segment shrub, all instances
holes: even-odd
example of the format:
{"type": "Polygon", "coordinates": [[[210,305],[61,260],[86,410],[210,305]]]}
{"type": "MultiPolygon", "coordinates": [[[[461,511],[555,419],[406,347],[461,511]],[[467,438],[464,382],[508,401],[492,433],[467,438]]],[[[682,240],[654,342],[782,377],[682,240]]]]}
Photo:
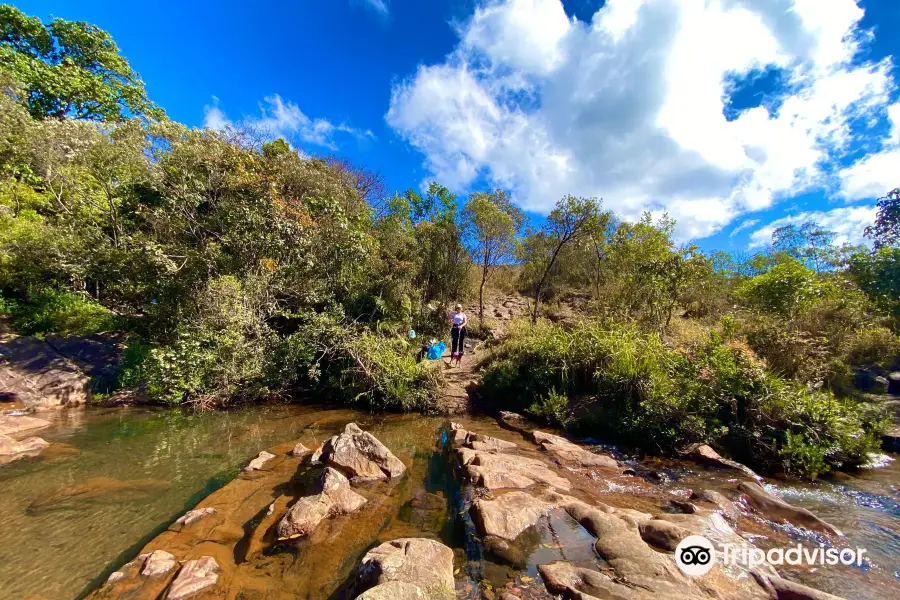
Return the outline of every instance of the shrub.
{"type": "Polygon", "coordinates": [[[847,344],[843,359],[847,364],[855,366],[874,366],[889,370],[895,367],[900,361],[900,338],[889,329],[882,327],[870,327],[855,332],[850,338],[847,344]]]}
{"type": "Polygon", "coordinates": [[[799,310],[816,302],[834,292],[833,287],[829,282],[817,280],[816,274],[795,259],[789,258],[777,264],[765,273],[749,279],[738,287],[736,295],[750,306],[764,312],[786,316],[790,316],[799,310]]]}
{"type": "Polygon", "coordinates": [[[31,335],[55,334],[62,335],[87,335],[115,328],[115,316],[108,309],[80,294],[45,288],[28,293],[25,299],[18,301],[6,299],[3,303],[3,311],[11,317],[13,325],[20,334],[31,335]]]}
{"type": "Polygon", "coordinates": [[[483,379],[483,395],[500,408],[526,410],[541,417],[619,442],[669,453],[689,442],[707,442],[758,468],[814,477],[833,468],[847,468],[867,462],[867,453],[878,448],[878,433],[884,423],[852,402],[839,400],[827,391],[812,392],[805,386],[776,377],[739,342],[726,341],[713,330],[702,343],[679,352],[665,347],[657,335],[644,335],[630,326],[589,323],[571,332],[543,325],[515,333],[492,352],[483,379]],[[592,402],[575,414],[564,397],[591,396],[592,402]]]}

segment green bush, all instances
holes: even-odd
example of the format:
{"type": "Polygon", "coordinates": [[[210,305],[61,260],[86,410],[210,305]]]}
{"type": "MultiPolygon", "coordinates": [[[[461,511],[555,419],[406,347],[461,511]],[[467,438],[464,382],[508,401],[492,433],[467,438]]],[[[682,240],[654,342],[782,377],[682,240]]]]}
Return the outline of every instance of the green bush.
{"type": "Polygon", "coordinates": [[[848,341],[843,359],[848,365],[867,367],[873,366],[889,370],[900,364],[900,338],[889,329],[882,327],[870,327],[855,332],[848,341]]]}
{"type": "Polygon", "coordinates": [[[87,335],[109,330],[117,326],[114,314],[104,307],[80,294],[45,288],[28,293],[25,299],[19,301],[7,299],[2,302],[2,311],[9,315],[16,330],[23,335],[42,335],[46,334],[69,335],[87,335]]]}
{"type": "Polygon", "coordinates": [[[524,410],[589,434],[651,450],[671,453],[686,443],[705,442],[763,471],[782,471],[812,478],[832,468],[846,468],[865,463],[869,452],[878,449],[878,433],[884,424],[850,401],[839,400],[828,391],[811,392],[807,387],[774,376],[746,347],[737,342],[726,342],[715,331],[695,347],[680,352],[667,348],[656,335],[644,335],[632,327],[612,324],[586,323],[570,332],[543,324],[511,336],[492,353],[483,377],[483,395],[498,408],[524,410]],[[574,414],[564,397],[590,397],[591,401],[574,414]]]}
{"type": "Polygon", "coordinates": [[[829,282],[818,279],[814,272],[795,259],[789,258],[780,262],[763,274],[749,279],[738,287],[736,295],[751,307],[769,313],[785,316],[790,316],[802,309],[834,293],[834,286],[829,282]]]}

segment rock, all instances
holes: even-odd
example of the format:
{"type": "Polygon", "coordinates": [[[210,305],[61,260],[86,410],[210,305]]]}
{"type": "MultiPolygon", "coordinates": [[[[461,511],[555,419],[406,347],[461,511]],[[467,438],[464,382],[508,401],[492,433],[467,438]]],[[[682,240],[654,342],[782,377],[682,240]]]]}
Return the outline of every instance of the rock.
{"type": "Polygon", "coordinates": [[[73,507],[88,503],[119,503],[125,501],[139,500],[152,494],[156,494],[170,487],[170,482],[152,479],[123,481],[114,478],[104,477],[95,477],[86,480],[82,483],[64,486],[54,492],[37,499],[30,504],[27,510],[30,513],[39,513],[46,510],[56,510],[73,507]]]}
{"type": "Polygon", "coordinates": [[[900,452],[900,426],[893,426],[886,431],[882,436],[882,449],[895,453],[900,452]]]}
{"type": "Polygon", "coordinates": [[[148,555],[144,561],[141,571],[141,576],[153,578],[161,577],[166,575],[178,566],[178,562],[174,555],[162,550],[156,550],[148,555]]]}
{"type": "Polygon", "coordinates": [[[502,452],[510,450],[514,450],[518,448],[517,444],[489,436],[485,436],[477,434],[470,434],[470,440],[468,444],[472,449],[487,452],[502,452]]]}
{"type": "Polygon", "coordinates": [[[762,481],[762,478],[753,471],[744,465],[735,461],[721,457],[718,453],[709,446],[705,444],[693,444],[681,452],[682,456],[695,462],[712,467],[740,471],[750,478],[757,481],[762,481]]]}
{"type": "Polygon", "coordinates": [[[371,434],[362,430],[354,423],[348,423],[341,434],[333,437],[322,446],[318,459],[348,475],[355,482],[375,480],[392,479],[403,475],[406,469],[405,465],[371,434]]]}
{"type": "Polygon", "coordinates": [[[520,597],[514,594],[509,592],[505,592],[500,595],[498,600],[521,600],[520,597]]]}
{"type": "Polygon", "coordinates": [[[453,566],[454,553],[451,549],[438,541],[421,538],[401,538],[384,543],[369,551],[362,560],[357,577],[357,584],[362,589],[368,588],[394,581],[412,584],[434,596],[438,595],[441,591],[452,593],[454,589],[453,566]]]}
{"type": "Polygon", "coordinates": [[[783,500],[768,493],[758,484],[750,482],[741,482],[737,489],[742,492],[750,506],[770,520],[778,522],[786,522],[815,531],[840,536],[844,535],[836,527],[822,520],[806,509],[791,505],[783,500]]]}
{"type": "Polygon", "coordinates": [[[395,581],[376,586],[357,596],[355,600],[432,600],[431,596],[426,595],[425,591],[412,584],[395,581]]]}
{"type": "Polygon", "coordinates": [[[31,437],[18,441],[6,435],[0,435],[0,465],[4,465],[20,459],[38,456],[43,450],[49,446],[49,443],[38,437],[31,437]]]}
{"type": "Polygon", "coordinates": [[[900,371],[890,373],[887,378],[888,382],[887,393],[894,395],[900,395],[900,371]]]}
{"type": "Polygon", "coordinates": [[[504,411],[500,411],[499,418],[502,424],[517,432],[525,434],[529,433],[538,427],[536,425],[520,414],[514,412],[504,411]]]}
{"type": "Polygon", "coordinates": [[[843,598],[814,589],[807,586],[784,579],[774,574],[764,574],[758,570],[750,572],[760,585],[774,595],[775,600],[844,600],[843,598]]]}
{"type": "Polygon", "coordinates": [[[355,512],[366,503],[366,499],[353,491],[347,478],[334,469],[327,467],[323,475],[321,493],[299,499],[277,525],[277,534],[281,539],[306,536],[312,533],[323,519],[355,512]]]}
{"type": "Polygon", "coordinates": [[[22,336],[0,341],[0,388],[28,407],[42,409],[83,404],[90,398],[90,378],[73,363],[58,353],[44,341],[29,337],[22,336]]]}
{"type": "Polygon", "coordinates": [[[699,492],[692,492],[690,499],[704,503],[710,504],[728,520],[733,523],[739,518],[740,512],[736,505],[722,494],[713,490],[702,490],[699,492]]]}
{"type": "Polygon", "coordinates": [[[473,483],[492,489],[509,488],[525,488],[537,482],[543,483],[558,490],[567,491],[571,489],[571,484],[567,479],[563,478],[540,461],[524,457],[504,454],[498,454],[461,449],[459,453],[473,483]]]}
{"type": "Polygon", "coordinates": [[[597,600],[597,598],[608,598],[618,600],[630,599],[636,597],[627,586],[614,582],[608,575],[588,568],[578,567],[566,562],[558,561],[553,563],[538,566],[538,571],[544,581],[547,591],[554,595],[573,600],[597,600]]]}
{"type": "Polygon", "coordinates": [[[17,416],[5,415],[0,415],[0,435],[16,435],[28,431],[42,428],[50,426],[50,422],[46,420],[24,415],[17,416]]]}
{"type": "Polygon", "coordinates": [[[180,531],[186,527],[206,517],[217,514],[216,508],[211,507],[204,508],[190,510],[178,519],[173,524],[169,529],[173,531],[180,531]]]}
{"type": "Polygon", "coordinates": [[[298,442],[290,452],[291,455],[295,457],[301,457],[314,452],[306,447],[302,442],[298,442]]]}
{"type": "Polygon", "coordinates": [[[126,340],[124,334],[110,333],[100,333],[84,336],[67,336],[47,335],[45,339],[46,343],[62,356],[70,361],[88,376],[96,380],[107,381],[113,381],[117,378],[120,359],[126,340]]]}
{"type": "Polygon", "coordinates": [[[618,467],[618,463],[612,458],[606,455],[594,453],[559,436],[535,430],[533,434],[534,439],[543,449],[562,461],[571,462],[583,467],[600,467],[613,469],[618,467]]]}
{"type": "Polygon", "coordinates": [[[207,556],[198,559],[189,561],[184,565],[171,585],[165,600],[179,600],[216,586],[218,579],[218,575],[221,570],[214,558],[207,556]]]}
{"type": "Polygon", "coordinates": [[[514,540],[522,531],[536,524],[539,519],[548,513],[553,505],[524,492],[510,492],[490,500],[480,499],[475,502],[472,508],[472,515],[476,524],[483,535],[493,535],[506,540],[514,540]]]}
{"type": "Polygon", "coordinates": [[[680,510],[686,514],[696,514],[700,510],[697,505],[687,501],[679,500],[670,500],[669,503],[671,506],[680,510]]]}
{"type": "Polygon", "coordinates": [[[661,549],[673,552],[681,540],[691,535],[690,531],[667,521],[656,519],[652,519],[641,522],[638,527],[640,535],[645,542],[661,549]]]}
{"type": "Polygon", "coordinates": [[[266,451],[261,451],[256,458],[250,461],[250,463],[245,467],[244,471],[247,472],[258,470],[261,470],[267,462],[275,458],[275,455],[266,451]]]}

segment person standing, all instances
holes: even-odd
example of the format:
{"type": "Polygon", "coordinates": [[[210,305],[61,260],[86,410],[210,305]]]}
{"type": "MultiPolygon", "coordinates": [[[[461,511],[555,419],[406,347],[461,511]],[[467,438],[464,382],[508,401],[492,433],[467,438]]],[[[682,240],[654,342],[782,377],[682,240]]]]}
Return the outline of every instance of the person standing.
{"type": "Polygon", "coordinates": [[[467,318],[466,314],[463,312],[461,304],[456,304],[454,312],[451,316],[451,338],[452,342],[450,366],[452,366],[455,358],[458,367],[464,354],[464,346],[466,334],[467,318]]]}

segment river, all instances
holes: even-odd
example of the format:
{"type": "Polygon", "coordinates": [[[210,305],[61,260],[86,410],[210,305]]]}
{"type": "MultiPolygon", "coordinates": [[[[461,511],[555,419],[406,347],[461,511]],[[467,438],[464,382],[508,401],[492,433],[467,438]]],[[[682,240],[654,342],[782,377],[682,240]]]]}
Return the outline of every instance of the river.
{"type": "MultiPolygon", "coordinates": [[[[428,530],[462,553],[467,542],[463,524],[453,518],[458,494],[441,452],[441,435],[446,432],[446,419],[413,415],[373,415],[349,410],[293,405],[271,405],[232,411],[195,414],[133,408],[66,411],[53,415],[53,426],[37,433],[53,444],[39,458],[22,460],[0,468],[0,598],[66,600],[84,595],[165,527],[207,495],[232,479],[247,460],[262,450],[299,438],[309,445],[321,442],[352,420],[371,431],[411,467],[408,481],[385,522],[377,524],[382,539],[428,530]]],[[[821,570],[793,572],[796,579],[848,598],[879,599],[897,597],[900,548],[900,463],[885,459],[882,466],[812,484],[781,482],[768,487],[790,502],[805,507],[844,530],[851,545],[868,549],[869,562],[849,577],[821,570]]],[[[666,474],[658,484],[675,497],[694,487],[724,488],[734,485],[724,474],[675,461],[638,460],[619,453],[617,457],[638,466],[639,474],[650,470],[666,474]]],[[[336,548],[307,558],[313,566],[303,572],[336,582],[359,560],[336,548]]],[[[465,418],[483,431],[504,437],[509,434],[488,417],[465,418]]],[[[772,541],[803,540],[798,531],[783,528],[772,541]]],[[[486,565],[484,576],[503,578],[490,572],[503,566],[486,565]]],[[[532,566],[547,557],[535,556],[528,563],[532,566]]],[[[545,543],[536,552],[549,552],[545,543]]],[[[582,535],[575,527],[570,535],[582,535]]]]}

